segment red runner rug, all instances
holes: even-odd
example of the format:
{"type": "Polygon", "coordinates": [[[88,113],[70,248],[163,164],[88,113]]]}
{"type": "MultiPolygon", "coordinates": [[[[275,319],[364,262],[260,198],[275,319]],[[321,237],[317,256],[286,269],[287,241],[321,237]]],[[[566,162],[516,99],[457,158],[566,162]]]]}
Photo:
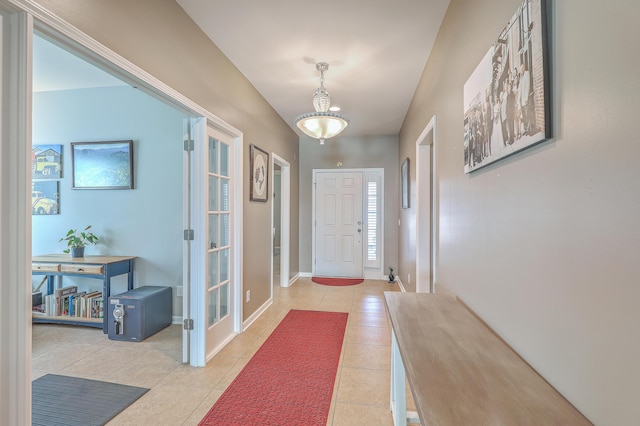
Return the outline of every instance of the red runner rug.
{"type": "Polygon", "coordinates": [[[312,282],[324,285],[333,286],[347,286],[354,285],[362,283],[364,279],[340,278],[318,277],[312,277],[312,282]]]}
{"type": "Polygon", "coordinates": [[[296,310],[291,310],[262,345],[198,425],[326,425],[348,314],[344,313],[296,310]]]}

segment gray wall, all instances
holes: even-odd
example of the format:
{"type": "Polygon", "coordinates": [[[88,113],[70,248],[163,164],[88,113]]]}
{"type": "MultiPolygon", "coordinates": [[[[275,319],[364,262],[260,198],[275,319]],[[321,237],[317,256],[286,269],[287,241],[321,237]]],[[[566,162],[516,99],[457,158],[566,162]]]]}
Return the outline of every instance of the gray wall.
{"type": "Polygon", "coordinates": [[[312,175],[313,169],[384,168],[384,198],[385,196],[384,214],[385,222],[383,272],[388,274],[387,267],[393,265],[395,270],[398,263],[397,249],[398,245],[398,219],[399,187],[398,172],[399,168],[398,157],[398,136],[378,136],[376,137],[336,137],[326,141],[324,145],[320,145],[318,141],[307,137],[301,138],[300,145],[300,271],[304,273],[312,273],[312,175]],[[342,166],[337,166],[337,162],[342,162],[342,166]]]}
{"type": "MultiPolygon", "coordinates": [[[[297,273],[298,259],[298,137],[239,71],[205,35],[173,0],[112,0],[107,2],[87,0],[68,1],[50,0],[35,0],[41,5],[198,104],[243,132],[244,141],[243,162],[245,171],[249,171],[249,144],[254,143],[269,153],[274,152],[291,164],[291,218],[290,263],[293,275],[297,273]]],[[[252,260],[243,264],[243,289],[251,291],[251,301],[243,304],[243,315],[245,320],[269,299],[271,292],[270,284],[271,254],[271,196],[267,203],[249,202],[249,179],[244,179],[243,258],[252,260]]]]}
{"type": "MultiPolygon", "coordinates": [[[[440,182],[440,239],[439,286],[454,292],[486,321],[536,369],[595,424],[618,425],[637,424],[640,413],[638,402],[640,343],[638,336],[640,288],[640,238],[639,145],[636,125],[640,92],[640,61],[636,44],[640,37],[640,3],[628,0],[606,3],[572,0],[552,1],[552,87],[555,131],[553,139],[470,175],[463,174],[463,84],[522,1],[518,0],[494,0],[474,1],[452,0],[401,132],[400,157],[414,157],[415,141],[433,114],[437,114],[440,182]]],[[[401,229],[401,259],[410,259],[409,226],[401,229]]],[[[401,265],[401,278],[416,268],[414,262],[401,265]]]]}
{"type": "MultiPolygon", "coordinates": [[[[182,316],[182,299],[176,296],[175,287],[182,284],[182,196],[183,192],[182,161],[182,134],[185,115],[136,89],[127,86],[92,89],[55,91],[35,93],[33,99],[33,144],[63,144],[63,163],[62,178],[58,180],[60,188],[60,215],[33,215],[32,220],[32,250],[34,255],[61,253],[67,246],[58,240],[70,229],[81,229],[90,223],[94,232],[101,240],[98,245],[85,248],[85,254],[122,255],[138,256],[135,262],[134,286],[157,285],[173,287],[173,316],[182,316]],[[134,190],[72,190],[70,142],[105,141],[109,140],[133,140],[134,154],[134,190]]],[[[98,290],[102,287],[98,280],[65,278],[65,282],[78,284],[82,290],[98,290]]],[[[114,278],[113,295],[126,290],[126,277],[114,278]]],[[[38,283],[41,277],[34,276],[38,283]]]]}

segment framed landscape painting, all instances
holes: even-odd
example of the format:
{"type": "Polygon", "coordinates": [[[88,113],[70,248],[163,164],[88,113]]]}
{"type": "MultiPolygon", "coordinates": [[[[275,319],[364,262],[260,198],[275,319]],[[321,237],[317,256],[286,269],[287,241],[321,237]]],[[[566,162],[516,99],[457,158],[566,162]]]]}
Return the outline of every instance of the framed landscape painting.
{"type": "Polygon", "coordinates": [[[85,142],[79,142],[71,143],[72,183],[72,189],[133,189],[133,141],[85,142]]]}
{"type": "Polygon", "coordinates": [[[548,139],[551,135],[547,35],[547,9],[545,0],[524,0],[516,12],[502,30],[465,84],[464,91],[464,172],[468,173],[548,139]]]}

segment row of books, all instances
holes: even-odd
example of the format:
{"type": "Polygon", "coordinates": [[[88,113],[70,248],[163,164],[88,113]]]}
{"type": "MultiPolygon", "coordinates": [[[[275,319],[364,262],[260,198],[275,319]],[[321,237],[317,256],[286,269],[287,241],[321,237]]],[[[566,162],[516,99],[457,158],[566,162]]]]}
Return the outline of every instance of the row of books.
{"type": "Polygon", "coordinates": [[[78,292],[77,286],[68,286],[55,290],[53,294],[45,296],[43,305],[33,308],[34,312],[49,316],[65,316],[81,318],[93,318],[98,319],[104,317],[104,299],[101,291],[88,292],[78,292]]]}

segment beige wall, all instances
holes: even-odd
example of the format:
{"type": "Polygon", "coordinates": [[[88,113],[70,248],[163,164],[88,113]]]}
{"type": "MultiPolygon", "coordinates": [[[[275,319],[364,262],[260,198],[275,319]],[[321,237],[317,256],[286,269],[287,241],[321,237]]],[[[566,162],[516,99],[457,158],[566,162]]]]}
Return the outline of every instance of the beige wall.
{"type": "Polygon", "coordinates": [[[378,136],[376,137],[338,137],[326,141],[324,145],[320,145],[318,141],[303,136],[300,141],[300,271],[304,273],[312,273],[312,177],[313,169],[329,169],[384,168],[384,216],[384,268],[383,273],[388,273],[387,267],[392,265],[397,271],[398,259],[397,253],[398,241],[398,218],[397,207],[399,202],[398,159],[398,136],[378,136]],[[337,162],[342,162],[342,166],[337,166],[337,162]]]}
{"type": "MultiPolygon", "coordinates": [[[[297,216],[298,194],[297,184],[298,176],[298,137],[227,58],[197,27],[173,0],[118,0],[102,1],[80,0],[39,0],[41,5],[206,109],[244,133],[244,168],[249,171],[249,144],[253,143],[270,153],[275,152],[291,164],[291,251],[290,263],[293,274],[297,273],[298,259],[298,220],[297,216]]],[[[244,259],[244,290],[251,290],[251,302],[244,304],[244,319],[250,315],[270,297],[270,280],[271,196],[268,203],[249,202],[249,181],[245,178],[243,255],[244,259]]]]}
{"type": "MultiPolygon", "coordinates": [[[[553,1],[552,38],[552,80],[555,138],[467,176],[463,172],[463,84],[521,2],[520,0],[492,0],[476,1],[452,0],[404,125],[400,137],[400,158],[414,155],[415,141],[431,116],[437,114],[438,126],[440,198],[440,241],[439,284],[454,292],[484,319],[538,371],[597,425],[637,425],[640,409],[637,399],[640,380],[640,341],[638,337],[640,286],[637,281],[640,274],[640,166],[640,146],[636,124],[640,94],[640,61],[636,45],[640,37],[640,3],[628,0],[606,3],[573,0],[553,1]]],[[[404,251],[410,230],[404,221],[400,246],[404,251]]],[[[402,277],[416,266],[412,263],[401,266],[402,277]]]]}

